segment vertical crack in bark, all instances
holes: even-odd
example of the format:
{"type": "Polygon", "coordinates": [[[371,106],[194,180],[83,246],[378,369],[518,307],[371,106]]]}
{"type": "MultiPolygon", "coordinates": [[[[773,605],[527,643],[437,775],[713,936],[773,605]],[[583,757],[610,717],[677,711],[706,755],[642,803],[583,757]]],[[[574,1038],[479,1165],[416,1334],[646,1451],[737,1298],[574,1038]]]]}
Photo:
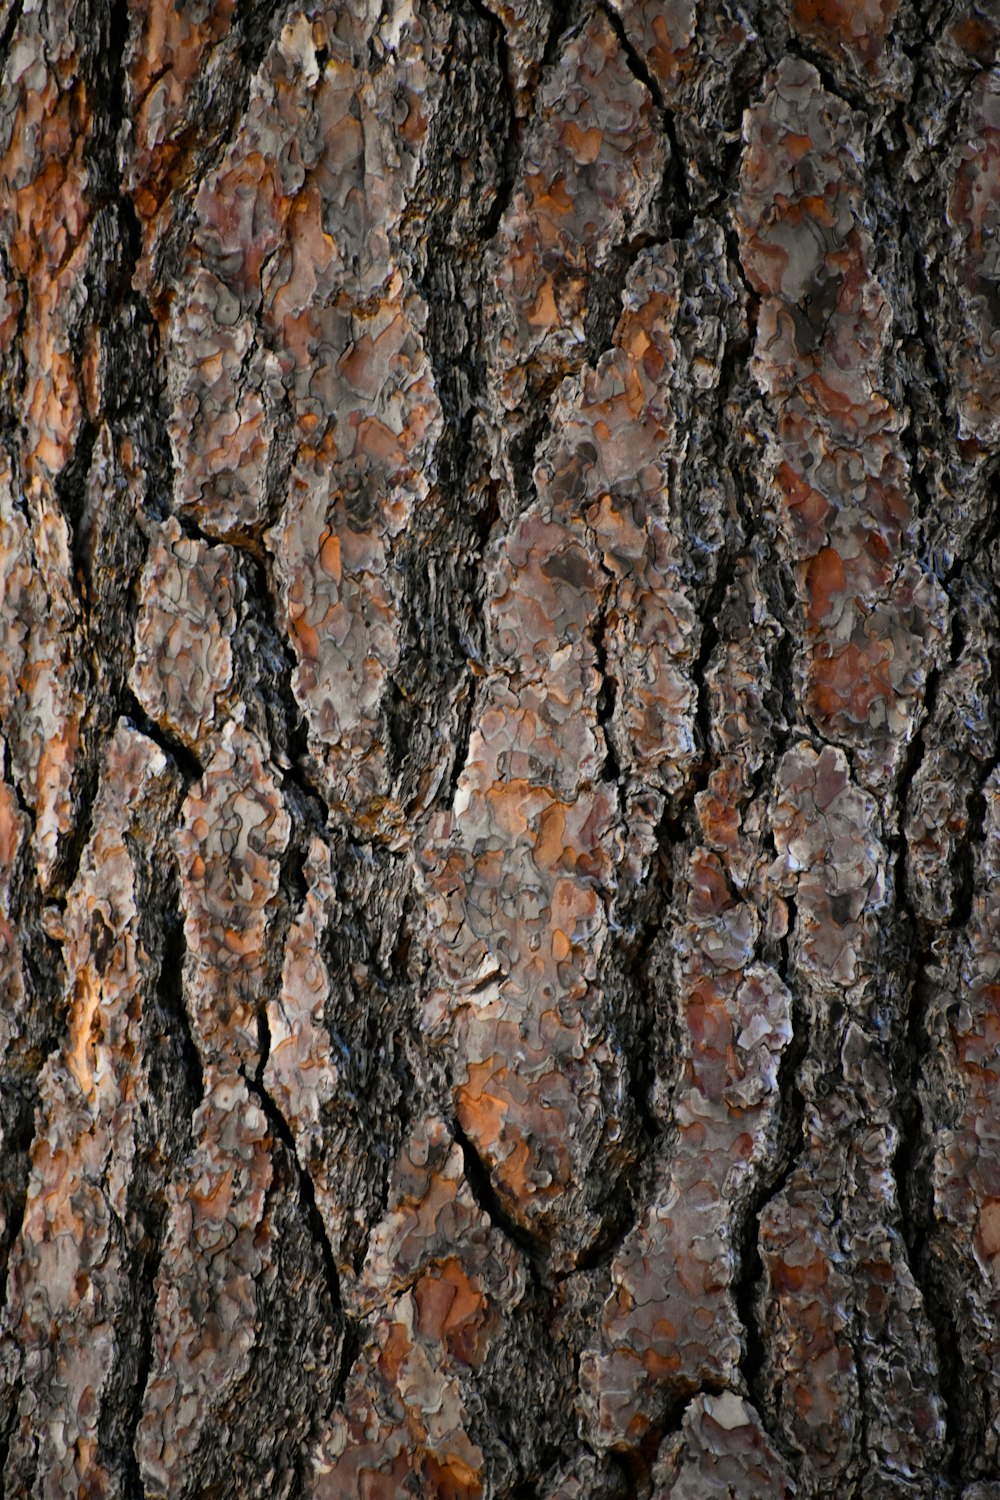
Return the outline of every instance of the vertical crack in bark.
{"type": "Polygon", "coordinates": [[[694,224],[694,213],[684,167],[684,156],[678,140],[673,111],[668,106],[658,80],[653,76],[640,53],[632,41],[618,11],[601,0],[600,8],[619,41],[633,76],[647,89],[657,108],[661,126],[669,147],[660,193],[660,209],[663,219],[663,233],[677,239],[685,239],[694,224]]]}
{"type": "Polygon", "coordinates": [[[968,828],[957,852],[957,868],[958,880],[952,917],[949,925],[952,931],[963,932],[971,921],[975,892],[975,853],[984,844],[986,808],[983,792],[988,782],[1000,764],[1000,755],[983,765],[975,780],[970,783],[967,796],[968,828]]]}
{"type": "MultiPolygon", "coordinates": [[[[883,194],[882,217],[899,216],[900,271],[909,292],[906,325],[901,331],[902,375],[908,418],[901,437],[908,456],[910,483],[918,502],[923,565],[941,578],[952,620],[948,657],[928,674],[922,710],[901,769],[895,798],[894,865],[895,913],[909,940],[905,989],[904,1042],[895,1050],[892,1071],[900,1135],[892,1162],[907,1262],[922,1297],[937,1359],[939,1397],[944,1410],[944,1479],[957,1490],[972,1472],[983,1434],[983,1413],[974,1399],[975,1373],[968,1368],[954,1284],[934,1246],[935,1213],[933,1176],[936,1137],[943,1123],[929,1115],[922,1085],[935,1042],[928,1021],[934,998],[933,974],[941,959],[940,943],[948,931],[961,933],[971,920],[975,886],[975,848],[982,843],[985,807],[980,793],[995,763],[967,772],[966,827],[952,855],[952,911],[946,930],[937,929],[921,916],[919,900],[909,888],[907,822],[913,791],[928,755],[927,736],[935,725],[939,691],[946,674],[959,667],[967,648],[963,623],[966,565],[987,552],[997,530],[996,507],[974,508],[971,528],[954,527],[958,516],[940,515],[936,488],[955,464],[953,396],[942,357],[939,327],[946,276],[945,256],[933,239],[933,216],[916,219],[916,209],[927,210],[927,194],[944,215],[943,184],[927,190],[912,170],[900,207],[889,144],[914,140],[907,116],[918,97],[919,62],[908,100],[901,101],[874,145],[873,172],[883,194]]],[[[954,123],[970,82],[948,107],[949,121],[954,123]]],[[[931,44],[927,32],[920,60],[931,44]]],[[[962,482],[952,473],[951,487],[962,482]]],[[[950,128],[941,139],[951,142],[950,128]]]]}
{"type": "MultiPolygon", "coordinates": [[[[159,1181],[147,1179],[133,1185],[129,1206],[131,1215],[143,1227],[144,1243],[138,1254],[133,1248],[133,1275],[136,1280],[135,1295],[137,1359],[134,1384],[122,1414],[124,1430],[129,1434],[123,1457],[124,1471],[132,1486],[135,1500],[145,1500],[146,1493],[136,1452],[136,1440],[142,1418],[145,1393],[153,1366],[155,1329],[157,1324],[156,1285],[169,1219],[165,1177],[159,1181]]],[[[177,1143],[170,1132],[162,1147],[183,1143],[185,1153],[193,1149],[193,1114],[205,1097],[203,1069],[184,1001],[183,978],[187,948],[176,873],[171,873],[156,931],[161,943],[156,999],[158,1028],[165,1028],[181,1063],[182,1077],[165,1076],[159,1079],[158,1105],[167,1108],[166,1092],[180,1085],[181,1100],[186,1095],[187,1108],[177,1109],[184,1130],[177,1143]]],[[[119,1416],[104,1403],[101,1420],[106,1424],[119,1416]]],[[[160,744],[170,763],[179,764],[172,746],[160,744]]],[[[185,782],[185,792],[197,776],[185,782]]],[[[164,1149],[164,1170],[169,1152],[164,1149]]],[[[179,765],[183,778],[186,767],[179,765]]]]}
{"type": "MultiPolygon", "coordinates": [[[[134,1386],[124,1414],[124,1426],[130,1437],[122,1454],[123,1471],[131,1488],[130,1500],[145,1500],[146,1493],[136,1452],[136,1437],[142,1416],[144,1398],[153,1363],[153,1345],[156,1322],[156,1303],[155,1284],[160,1261],[167,1220],[166,1204],[160,1206],[155,1216],[155,1226],[148,1246],[133,1269],[136,1310],[134,1343],[137,1353],[134,1386]]],[[[102,1419],[108,1416],[106,1403],[102,1411],[102,1419]]],[[[148,1218],[148,1203],[145,1207],[148,1218]]]]}
{"type": "Polygon", "coordinates": [[[474,1200],[491,1225],[510,1241],[523,1256],[526,1269],[536,1288],[548,1288],[554,1284],[554,1279],[532,1240],[513,1220],[503,1206],[493,1186],[491,1175],[457,1118],[452,1116],[448,1122],[452,1136],[462,1151],[465,1179],[474,1200]]]}
{"type": "MultiPolygon", "coordinates": [[[[36,817],[15,782],[6,780],[10,767],[3,765],[4,782],[10,789],[29,832],[21,843],[10,884],[11,897],[10,918],[14,931],[28,940],[21,943],[22,974],[24,989],[24,1033],[10,1042],[0,1060],[0,1108],[3,1112],[3,1170],[9,1192],[0,1251],[0,1316],[7,1303],[9,1263],[22,1228],[25,1213],[32,1146],[35,1139],[40,1074],[46,1060],[59,1044],[66,1018],[65,963],[61,943],[46,929],[35,867],[32,836],[36,817]]],[[[65,903],[58,899],[49,903],[52,909],[59,912],[65,903]]],[[[4,1001],[13,1013],[14,994],[7,994],[4,1001]]],[[[5,763],[10,754],[1,734],[5,763]]],[[[0,1462],[0,1483],[4,1471],[0,1462]]]]}
{"type": "Polygon", "coordinates": [[[284,1115],[269,1093],[264,1082],[264,1074],[270,1053],[270,1032],[265,1005],[257,1014],[260,1040],[260,1055],[254,1075],[244,1074],[248,1086],[258,1099],[275,1135],[279,1139],[289,1155],[291,1168],[296,1178],[301,1209],[312,1239],[321,1255],[325,1278],[335,1311],[346,1321],[339,1277],[332,1249],[316,1199],[314,1187],[310,1175],[300,1164],[292,1131],[284,1115]]]}
{"type": "MultiPolygon", "coordinates": [[[[503,82],[505,119],[504,142],[500,163],[500,175],[495,187],[493,201],[481,227],[481,241],[486,244],[493,239],[499,228],[500,222],[511,201],[521,160],[521,128],[514,106],[511,83],[510,51],[502,21],[487,6],[483,0],[467,0],[470,9],[493,34],[496,50],[496,62],[503,82]]],[[[557,28],[554,23],[550,39],[555,37],[557,28]]]]}
{"type": "MultiPolygon", "coordinates": [[[[0,68],[4,68],[8,60],[10,45],[15,31],[22,15],[24,0],[8,0],[5,8],[7,13],[0,34],[0,68]]],[[[2,1473],[2,1466],[0,1466],[0,1473],[2,1473]]]]}
{"type": "MultiPolygon", "coordinates": [[[[793,1034],[781,1057],[778,1070],[778,1092],[781,1112],[777,1147],[772,1165],[762,1167],[755,1188],[739,1218],[736,1239],[740,1268],[733,1284],[733,1297],[744,1332],[743,1351],[740,1366],[751,1399],[762,1418],[769,1405],[764,1377],[768,1362],[767,1333],[761,1306],[764,1269],[759,1246],[759,1225],[764,1208],[781,1194],[799,1161],[805,1113],[805,1100],[799,1082],[799,1070],[809,1051],[809,1030],[793,994],[793,1034]]],[[[783,1448],[780,1438],[770,1433],[771,1440],[783,1448]]]]}
{"type": "MultiPolygon", "coordinates": [[[[175,903],[167,921],[158,995],[159,1002],[170,1025],[181,1056],[185,1082],[192,1097],[191,1116],[205,1097],[205,1084],[201,1055],[195,1042],[184,997],[184,972],[187,949],[183,916],[175,899],[175,903]]],[[[189,1117],[188,1132],[188,1150],[193,1143],[189,1117]]]]}

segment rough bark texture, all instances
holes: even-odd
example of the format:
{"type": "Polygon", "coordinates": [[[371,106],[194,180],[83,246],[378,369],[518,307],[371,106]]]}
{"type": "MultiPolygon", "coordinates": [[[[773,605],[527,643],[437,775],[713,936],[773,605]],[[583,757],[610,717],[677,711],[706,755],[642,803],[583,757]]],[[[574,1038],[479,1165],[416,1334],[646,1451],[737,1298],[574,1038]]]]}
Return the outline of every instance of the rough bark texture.
{"type": "Polygon", "coordinates": [[[1000,10],[989,0],[570,0],[9,0],[0,7],[0,1279],[0,1472],[14,1497],[641,1500],[997,1500],[1000,1495],[1000,556],[1000,10]]]}

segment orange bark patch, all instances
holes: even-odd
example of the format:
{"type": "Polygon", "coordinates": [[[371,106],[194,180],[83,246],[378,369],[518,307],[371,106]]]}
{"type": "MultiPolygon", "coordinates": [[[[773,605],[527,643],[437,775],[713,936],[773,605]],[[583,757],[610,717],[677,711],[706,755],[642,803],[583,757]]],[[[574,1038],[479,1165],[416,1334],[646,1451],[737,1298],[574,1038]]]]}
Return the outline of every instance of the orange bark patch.
{"type": "Polygon", "coordinates": [[[826,657],[820,656],[813,661],[813,702],[817,716],[824,724],[842,716],[857,723],[867,723],[873,705],[880,701],[890,701],[894,696],[889,677],[889,666],[892,655],[892,643],[876,639],[868,639],[860,646],[853,643],[826,657]]]}
{"type": "Polygon", "coordinates": [[[882,51],[885,39],[891,29],[898,7],[898,0],[799,0],[798,0],[794,1],[793,22],[799,32],[826,42],[833,47],[843,43],[870,63],[882,51]]]}
{"type": "Polygon", "coordinates": [[[446,1345],[451,1354],[470,1366],[477,1364],[481,1354],[481,1333],[486,1318],[487,1304],[479,1285],[468,1276],[457,1258],[451,1257],[428,1271],[416,1284],[417,1330],[420,1336],[446,1345]]]}
{"type": "Polygon", "coordinates": [[[476,1143],[477,1149],[484,1151],[495,1145],[500,1139],[510,1102],[509,1097],[496,1086],[498,1079],[503,1077],[506,1071],[499,1059],[492,1057],[483,1062],[468,1064],[469,1081],[457,1090],[456,1099],[457,1114],[463,1130],[476,1143]],[[487,1083],[494,1085],[487,1091],[487,1083]]]}
{"type": "Polygon", "coordinates": [[[603,131],[595,126],[583,131],[575,122],[570,121],[563,127],[562,140],[569,148],[575,160],[580,164],[589,164],[595,161],[599,155],[603,138],[603,131]]]}
{"type": "MultiPolygon", "coordinates": [[[[436,1500],[475,1500],[483,1493],[482,1472],[474,1469],[456,1455],[449,1455],[445,1463],[425,1453],[422,1466],[429,1485],[426,1493],[436,1500]]],[[[393,1500],[398,1492],[393,1490],[393,1500]]]]}
{"type": "Polygon", "coordinates": [[[808,567],[806,575],[806,587],[808,598],[808,611],[810,622],[815,624],[824,620],[830,612],[831,603],[835,595],[842,593],[845,587],[846,579],[844,566],[839,554],[829,546],[816,555],[808,567]]]}

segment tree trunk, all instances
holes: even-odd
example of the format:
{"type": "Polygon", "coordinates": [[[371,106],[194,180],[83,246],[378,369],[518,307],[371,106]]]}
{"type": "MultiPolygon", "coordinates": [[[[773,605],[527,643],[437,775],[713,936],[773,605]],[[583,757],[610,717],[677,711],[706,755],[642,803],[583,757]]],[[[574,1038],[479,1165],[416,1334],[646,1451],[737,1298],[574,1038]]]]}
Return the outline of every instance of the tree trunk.
{"type": "Polygon", "coordinates": [[[984,0],[390,0],[273,7],[265,0],[6,0],[1,12],[0,207],[0,984],[0,1464],[8,1497],[529,1497],[545,1500],[1000,1497],[1000,652],[996,462],[1000,436],[1000,11],[984,0]]]}

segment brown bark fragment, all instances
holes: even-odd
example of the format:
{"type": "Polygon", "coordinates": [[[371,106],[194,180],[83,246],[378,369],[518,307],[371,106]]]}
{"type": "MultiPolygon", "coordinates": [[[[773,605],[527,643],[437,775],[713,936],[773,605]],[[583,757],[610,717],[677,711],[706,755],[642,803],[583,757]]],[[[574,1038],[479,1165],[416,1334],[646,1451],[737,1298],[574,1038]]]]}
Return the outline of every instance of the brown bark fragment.
{"type": "Polygon", "coordinates": [[[768,1439],[756,1411],[745,1400],[730,1391],[717,1395],[698,1395],[686,1409],[679,1434],[663,1443],[653,1473],[653,1493],[657,1500],[693,1500],[697,1497],[725,1496],[727,1500],[790,1500],[797,1491],[780,1457],[768,1439]]]}
{"type": "Polygon", "coordinates": [[[172,1183],[169,1230],[159,1271],[153,1360],[136,1447],[145,1483],[156,1493],[185,1493],[189,1460],[205,1437],[204,1424],[232,1401],[235,1388],[249,1369],[249,1354],[256,1337],[254,1307],[257,1280],[276,1251],[265,1218],[267,1193],[272,1181],[270,1142],[263,1110],[251,1099],[244,1082],[207,1074],[205,1099],[195,1116],[194,1129],[199,1143],[183,1175],[172,1183]]]}
{"type": "Polygon", "coordinates": [[[580,367],[587,354],[588,323],[598,289],[600,273],[608,267],[616,247],[651,226],[659,182],[667,157],[667,145],[656,127],[654,105],[647,89],[632,75],[615,33],[599,10],[562,38],[559,61],[540,86],[537,111],[525,135],[522,172],[487,261],[490,288],[494,288],[490,332],[490,391],[497,419],[511,433],[513,412],[530,410],[532,399],[548,391],[560,377],[580,367]]]}
{"type": "Polygon", "coordinates": [[[428,472],[433,472],[433,447],[440,425],[439,410],[420,333],[424,306],[416,299],[399,300],[400,280],[395,278],[384,301],[368,304],[363,315],[353,315],[346,306],[334,316],[339,329],[334,342],[348,346],[337,368],[329,370],[328,398],[341,415],[336,435],[303,443],[291,477],[288,501],[280,524],[267,535],[280,582],[283,615],[299,663],[292,685],[306,716],[318,772],[332,802],[362,824],[394,833],[402,821],[402,810],[390,802],[383,725],[389,682],[401,658],[400,598],[404,581],[394,555],[399,539],[429,492],[428,472]]]}
{"type": "Polygon", "coordinates": [[[66,1042],[48,1061],[41,1076],[39,1110],[23,1221],[15,1251],[18,1268],[6,1312],[8,1339],[4,1354],[21,1391],[6,1471],[9,1494],[123,1494],[126,1455],[107,1443],[105,1404],[114,1412],[116,1370],[125,1353],[145,1230],[133,1201],[156,1150],[157,1103],[150,1084],[148,1052],[155,1043],[146,1009],[156,990],[159,958],[147,952],[142,929],[156,863],[163,859],[179,800],[179,779],[160,750],[121,721],[105,757],[95,813],[95,829],[68,897],[64,922],[68,1019],[66,1042]]]}
{"type": "Polygon", "coordinates": [[[176,520],[168,520],[149,553],[141,580],[143,603],[136,624],[134,661],[131,673],[131,687],[150,719],[194,749],[198,747],[224,712],[233,678],[233,653],[231,639],[236,623],[241,591],[231,549],[212,547],[184,537],[176,520]]]}
{"type": "Polygon", "coordinates": [[[907,458],[899,437],[905,419],[893,404],[887,382],[892,310],[871,270],[872,240],[866,224],[860,165],[865,144],[846,107],[823,89],[813,67],[787,58],[772,77],[767,98],[748,115],[738,218],[744,268],[762,298],[753,369],[767,402],[768,474],[782,531],[793,559],[804,619],[802,630],[806,706],[822,736],[851,748],[864,780],[875,785],[897,772],[944,626],[944,598],[935,577],[906,553],[912,517],[907,458]]]}
{"type": "Polygon", "coordinates": [[[387,1213],[374,1229],[365,1263],[351,1300],[365,1318],[361,1352],[348,1378],[343,1410],[335,1415],[313,1460],[314,1496],[395,1495],[411,1475],[430,1492],[469,1500],[489,1492],[505,1478],[506,1458],[500,1445],[484,1451],[475,1435],[484,1413],[474,1378],[486,1361],[504,1315],[509,1315],[524,1295],[525,1277],[518,1253],[475,1204],[464,1178],[463,1157],[442,1120],[431,1117],[416,1127],[407,1140],[393,1173],[387,1213]]]}
{"type": "Polygon", "coordinates": [[[900,45],[894,45],[901,7],[900,0],[789,0],[788,11],[793,35],[801,42],[820,51],[834,68],[839,81],[870,92],[874,88],[880,95],[893,99],[904,99],[912,82],[912,64],[900,45]]]}
{"type": "Polygon", "coordinates": [[[183,825],[177,837],[188,959],[185,970],[185,998],[197,1044],[205,1062],[227,1073],[256,1060],[258,1049],[258,1017],[270,964],[266,940],[269,919],[277,902],[280,861],[289,840],[290,821],[276,784],[253,737],[232,721],[226,724],[200,787],[190,791],[183,808],[183,825]]]}
{"type": "MultiPolygon", "coordinates": [[[[535,474],[540,499],[514,522],[491,568],[486,677],[452,811],[435,818],[423,857],[431,896],[432,951],[448,988],[432,1000],[428,1017],[450,1043],[457,1115],[512,1217],[551,1248],[556,1266],[573,1265],[600,1231],[603,1216],[580,1193],[600,1160],[612,1182],[629,1147],[626,1084],[610,1043],[613,1020],[597,981],[602,954],[615,921],[616,866],[622,863],[624,830],[614,786],[602,774],[609,736],[637,799],[681,791],[694,757],[694,693],[690,678],[697,629],[684,579],[682,542],[664,490],[683,441],[676,431],[670,393],[692,367],[706,390],[716,381],[725,338],[717,315],[680,354],[673,340],[679,302],[675,252],[670,247],[641,258],[631,275],[612,350],[559,392],[556,437],[544,450],[535,474]],[[604,674],[618,685],[614,719],[607,729],[597,722],[604,674]]],[[[627,856],[625,875],[640,876],[642,855],[627,856]]],[[[709,306],[723,294],[711,281],[704,294],[709,306]]]]}
{"type": "Polygon", "coordinates": [[[403,242],[403,215],[419,211],[411,201],[442,85],[435,68],[443,28],[436,12],[343,16],[335,9],[325,18],[292,17],[281,31],[258,74],[240,131],[197,195],[189,294],[175,304],[170,339],[177,502],[216,535],[258,533],[272,516],[274,487],[283,480],[278,420],[293,422],[297,452],[282,516],[267,536],[279,585],[283,622],[299,663],[292,687],[306,716],[315,769],[330,798],[347,816],[393,833],[402,815],[391,803],[383,742],[388,683],[400,660],[402,576],[396,558],[399,539],[431,489],[440,412],[422,336],[426,306],[405,284],[412,257],[403,242]],[[356,61],[356,48],[369,45],[393,57],[393,66],[370,79],[356,61]]]}
{"type": "Polygon", "coordinates": [[[602,1351],[586,1352],[580,1371],[592,1443],[623,1450],[638,1447],[659,1422],[669,1400],[692,1393],[705,1384],[739,1384],[744,1335],[732,1292],[740,1265],[734,1247],[739,1216],[756,1174],[775,1149],[778,1059],[791,1037],[790,995],[775,973],[752,963],[756,926],[751,907],[730,897],[717,858],[697,850],[689,874],[688,923],[677,958],[682,1062],[672,1113],[677,1133],[670,1159],[660,1164],[649,1204],[612,1263],[612,1293],[602,1313],[602,1351]]]}
{"type": "Polygon", "coordinates": [[[611,0],[628,40],[647,72],[677,142],[684,170],[671,185],[675,213],[689,199],[698,208],[706,208],[715,198],[720,151],[739,138],[740,120],[746,104],[746,87],[764,65],[762,46],[754,28],[753,8],[728,2],[706,5],[694,0],[611,0]]]}
{"type": "Polygon", "coordinates": [[[324,954],[333,917],[334,892],[331,850],[314,837],[304,871],[308,892],[302,909],[289,931],[286,943],[280,995],[267,1006],[270,1047],[264,1074],[265,1087],[291,1127],[301,1168],[310,1173],[332,1253],[343,1275],[353,1269],[343,1243],[356,1223],[363,1230],[360,1195],[344,1191],[352,1176],[350,1159],[328,1127],[328,1116],[340,1093],[339,1069],[325,1019],[332,979],[324,954]]]}
{"type": "Polygon", "coordinates": [[[39,882],[46,890],[55,879],[61,840],[74,824],[72,789],[83,714],[78,628],[78,607],[70,580],[69,532],[63,515],[52,502],[47,487],[36,481],[18,504],[10,468],[0,470],[0,586],[5,604],[0,615],[0,711],[5,725],[15,784],[35,814],[33,836],[39,882]]]}
{"type": "Polygon", "coordinates": [[[210,123],[214,122],[205,97],[212,84],[219,85],[220,61],[230,37],[236,0],[203,0],[180,8],[170,0],[137,0],[129,6],[130,32],[125,73],[130,104],[126,126],[126,170],[124,178],[143,228],[143,254],[136,274],[144,287],[151,283],[149,259],[163,240],[173,216],[173,199],[182,202],[196,169],[198,155],[211,145],[210,123]]]}
{"type": "Polygon", "coordinates": [[[81,69],[75,28],[78,21],[76,4],[63,7],[40,7],[20,14],[11,39],[0,128],[0,241],[4,248],[9,280],[7,298],[21,313],[16,323],[6,322],[8,337],[17,329],[20,382],[21,455],[24,475],[47,488],[70,460],[83,417],[80,385],[72,341],[84,310],[83,274],[89,250],[89,175],[84,156],[94,108],[81,69]]]}
{"type": "Polygon", "coordinates": [[[952,158],[946,219],[952,235],[946,270],[954,287],[954,312],[950,322],[946,350],[961,438],[974,441],[977,447],[993,446],[1000,435],[1000,358],[994,345],[1000,313],[996,303],[998,200],[1000,184],[1000,79],[994,71],[976,77],[952,158]]]}
{"type": "Polygon", "coordinates": [[[881,951],[887,896],[887,865],[876,806],[869,794],[852,785],[847,758],[841,751],[801,744],[783,756],[771,821],[778,858],[772,873],[795,898],[797,917],[792,946],[796,971],[815,1029],[826,1038],[826,1067],[810,1060],[802,1071],[806,1102],[803,1162],[761,1215],[760,1250],[765,1269],[765,1314],[775,1333],[769,1380],[787,1442],[802,1454],[804,1473],[825,1485],[849,1482],[863,1465],[878,1465],[886,1484],[915,1478],[941,1455],[945,1417],[937,1386],[937,1359],[922,1297],[908,1264],[892,1167],[898,1143],[887,1054],[893,1006],[881,951]],[[861,1388],[876,1395],[859,1455],[861,1388]]]}

